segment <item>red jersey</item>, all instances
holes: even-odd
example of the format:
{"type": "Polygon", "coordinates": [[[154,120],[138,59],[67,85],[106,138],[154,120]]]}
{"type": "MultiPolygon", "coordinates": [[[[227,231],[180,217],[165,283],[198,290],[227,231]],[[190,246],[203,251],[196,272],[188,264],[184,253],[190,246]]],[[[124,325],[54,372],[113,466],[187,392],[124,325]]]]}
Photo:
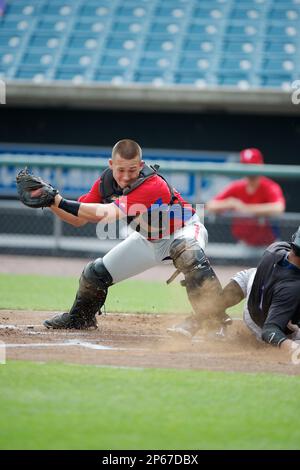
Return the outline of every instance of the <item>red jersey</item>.
{"type": "MultiPolygon", "coordinates": [[[[127,217],[132,218],[144,215],[142,222],[147,225],[158,226],[159,211],[168,217],[168,226],[164,226],[163,233],[154,235],[155,231],[148,234],[147,238],[151,240],[157,239],[172,233],[183,226],[184,224],[195,212],[191,205],[184,200],[178,191],[172,189],[176,198],[175,202],[171,207],[171,211],[169,205],[171,197],[170,191],[166,182],[159,175],[153,175],[135,189],[125,196],[118,197],[114,202],[117,206],[127,217]]],[[[102,197],[100,191],[100,176],[94,184],[89,192],[79,198],[79,202],[92,203],[102,203],[102,197]]]]}
{"type": "MultiPolygon", "coordinates": [[[[273,203],[282,202],[285,206],[285,199],[281,187],[274,181],[266,177],[260,177],[259,185],[254,193],[249,193],[247,190],[247,180],[245,179],[238,180],[232,183],[214,198],[214,200],[223,200],[232,197],[236,198],[247,204],[254,204],[273,203]]],[[[234,217],[232,225],[232,233],[235,238],[243,241],[249,245],[256,246],[262,246],[271,244],[278,236],[278,227],[270,224],[270,222],[263,217],[240,218],[234,217]]]]}
{"type": "Polygon", "coordinates": [[[79,197],[78,200],[79,202],[90,203],[101,203],[102,201],[102,197],[100,193],[100,176],[95,182],[92,187],[88,193],[79,197]]]}

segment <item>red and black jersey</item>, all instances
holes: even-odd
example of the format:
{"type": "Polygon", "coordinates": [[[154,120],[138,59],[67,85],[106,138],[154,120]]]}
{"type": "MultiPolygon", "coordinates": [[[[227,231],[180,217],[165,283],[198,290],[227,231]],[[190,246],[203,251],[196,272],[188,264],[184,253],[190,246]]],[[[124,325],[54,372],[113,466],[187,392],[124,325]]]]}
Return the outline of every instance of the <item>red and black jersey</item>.
{"type": "Polygon", "coordinates": [[[79,198],[79,202],[102,203],[106,203],[113,202],[127,217],[128,224],[135,220],[134,228],[139,231],[150,240],[160,238],[169,234],[182,227],[184,224],[195,212],[191,205],[185,201],[177,190],[170,187],[166,180],[154,171],[138,184],[136,188],[131,189],[125,188],[123,191],[117,184],[110,174],[110,181],[111,189],[109,198],[105,195],[101,185],[101,179],[107,174],[105,169],[101,176],[96,181],[89,192],[79,198]],[[159,233],[155,231],[160,226],[159,233]],[[163,230],[161,227],[162,223],[164,226],[163,230]],[[144,232],[147,227],[147,234],[144,232]]]}

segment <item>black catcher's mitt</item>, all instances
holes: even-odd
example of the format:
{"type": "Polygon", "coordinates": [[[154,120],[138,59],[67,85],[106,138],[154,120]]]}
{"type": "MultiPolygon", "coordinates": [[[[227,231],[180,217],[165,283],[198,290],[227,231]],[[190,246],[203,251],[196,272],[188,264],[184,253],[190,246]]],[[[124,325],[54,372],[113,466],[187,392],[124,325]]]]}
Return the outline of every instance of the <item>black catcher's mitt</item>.
{"type": "Polygon", "coordinates": [[[21,202],[25,205],[32,208],[42,208],[51,206],[54,202],[55,197],[58,191],[49,184],[42,180],[41,178],[29,173],[26,167],[18,173],[16,177],[16,181],[18,193],[20,198],[21,202]]]}

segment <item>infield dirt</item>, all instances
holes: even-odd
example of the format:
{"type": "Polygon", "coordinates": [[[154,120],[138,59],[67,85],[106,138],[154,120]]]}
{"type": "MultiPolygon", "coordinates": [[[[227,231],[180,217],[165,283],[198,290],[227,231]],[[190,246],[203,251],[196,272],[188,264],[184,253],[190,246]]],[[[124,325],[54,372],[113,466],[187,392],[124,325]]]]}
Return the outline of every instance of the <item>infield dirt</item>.
{"type": "Polygon", "coordinates": [[[184,318],[177,315],[114,314],[110,313],[97,317],[99,328],[95,330],[48,330],[41,324],[44,320],[52,316],[53,312],[40,312],[0,310],[0,341],[5,343],[7,360],[26,360],[43,362],[54,361],[69,363],[90,364],[103,366],[167,368],[251,372],[268,372],[298,375],[300,371],[300,365],[291,364],[291,357],[283,357],[282,352],[267,345],[258,343],[240,320],[235,320],[224,339],[217,339],[213,333],[205,334],[200,331],[192,340],[175,338],[168,335],[166,329],[184,318]]]}

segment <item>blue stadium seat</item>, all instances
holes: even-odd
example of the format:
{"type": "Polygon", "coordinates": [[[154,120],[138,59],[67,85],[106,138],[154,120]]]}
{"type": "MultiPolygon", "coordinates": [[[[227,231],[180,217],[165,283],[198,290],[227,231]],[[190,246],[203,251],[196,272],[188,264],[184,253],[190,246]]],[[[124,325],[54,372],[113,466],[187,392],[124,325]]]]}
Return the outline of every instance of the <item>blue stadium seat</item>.
{"type": "Polygon", "coordinates": [[[163,38],[153,38],[145,39],[144,48],[145,52],[166,52],[171,53],[175,50],[176,44],[176,39],[168,36],[167,36],[163,38]]]}
{"type": "Polygon", "coordinates": [[[13,32],[3,33],[0,32],[0,47],[5,47],[15,49],[13,48],[18,48],[21,44],[22,39],[22,35],[18,33],[13,32]]]}
{"type": "Polygon", "coordinates": [[[36,66],[37,67],[27,66],[20,66],[17,71],[15,77],[16,79],[29,80],[41,81],[48,77],[48,69],[46,66],[42,67],[36,66]]]}
{"type": "Polygon", "coordinates": [[[263,60],[262,69],[266,72],[278,72],[280,75],[284,72],[292,72],[297,69],[296,68],[296,62],[288,58],[288,59],[284,57],[280,60],[277,58],[268,58],[263,60]]]}
{"type": "Polygon", "coordinates": [[[269,10],[268,15],[268,19],[275,20],[283,20],[285,19],[292,23],[298,21],[299,21],[300,15],[299,8],[294,5],[294,7],[290,9],[284,6],[276,8],[276,7],[269,10]]]}
{"type": "Polygon", "coordinates": [[[134,35],[140,34],[143,30],[144,26],[144,22],[139,19],[141,18],[135,18],[135,19],[127,21],[114,21],[111,27],[111,31],[114,33],[123,33],[136,34],[134,35]]]}
{"type": "Polygon", "coordinates": [[[85,49],[90,50],[96,49],[98,46],[99,40],[99,36],[97,33],[93,33],[83,34],[77,33],[79,34],[74,34],[70,36],[68,42],[68,46],[69,48],[85,50],[85,49]]]}
{"type": "Polygon", "coordinates": [[[87,73],[85,68],[81,67],[77,67],[71,66],[73,67],[58,67],[55,72],[54,76],[55,80],[59,80],[74,81],[79,83],[87,80],[87,73]]]}
{"type": "Polygon", "coordinates": [[[205,36],[202,37],[196,40],[191,39],[187,39],[183,42],[182,51],[187,52],[200,52],[210,55],[214,52],[216,48],[216,44],[219,40],[217,37],[215,40],[213,36],[213,38],[205,36]]]}
{"type": "Polygon", "coordinates": [[[261,86],[264,87],[281,88],[290,85],[294,80],[293,76],[289,74],[280,73],[276,74],[277,73],[270,74],[266,73],[262,73],[259,77],[261,86]]]}
{"type": "Polygon", "coordinates": [[[38,21],[35,31],[38,33],[48,32],[51,31],[56,32],[65,31],[70,21],[71,17],[70,18],[64,17],[60,18],[54,17],[44,17],[38,21]]]}
{"type": "Polygon", "coordinates": [[[140,71],[136,72],[134,77],[134,81],[140,83],[150,83],[158,85],[158,86],[170,82],[165,73],[156,70],[150,71],[151,70],[147,71],[140,71]]]}
{"type": "Polygon", "coordinates": [[[112,13],[112,5],[110,1],[106,1],[101,0],[94,2],[89,1],[85,2],[84,1],[78,12],[78,18],[85,17],[101,18],[105,18],[109,17],[112,13]]]}
{"type": "Polygon", "coordinates": [[[231,11],[229,16],[230,20],[246,20],[244,19],[254,20],[258,21],[262,19],[264,14],[263,9],[258,7],[264,5],[262,4],[256,4],[255,7],[251,7],[235,8],[231,11]]]}
{"type": "Polygon", "coordinates": [[[175,35],[182,32],[184,27],[184,22],[182,21],[177,21],[179,20],[174,18],[162,21],[154,21],[150,26],[149,30],[151,34],[169,34],[170,36],[175,35]]]}
{"type": "Polygon", "coordinates": [[[15,55],[10,52],[8,52],[5,50],[0,50],[0,75],[1,77],[10,75],[13,69],[13,65],[15,60],[15,55]]]}
{"type": "Polygon", "coordinates": [[[133,20],[147,17],[148,7],[146,4],[142,4],[137,2],[136,4],[130,6],[124,5],[126,6],[121,6],[117,9],[115,13],[117,18],[130,18],[133,20]]]}
{"type": "Polygon", "coordinates": [[[11,2],[6,6],[5,15],[18,15],[20,19],[20,17],[24,17],[35,16],[40,13],[39,4],[39,2],[35,1],[27,0],[29,1],[25,1],[11,2]]]}
{"type": "Polygon", "coordinates": [[[128,51],[136,49],[137,46],[140,39],[135,36],[136,35],[130,35],[126,34],[124,35],[115,35],[109,36],[106,40],[105,47],[107,51],[113,50],[118,51],[128,51]]]}
{"type": "Polygon", "coordinates": [[[251,81],[251,76],[247,74],[241,73],[235,73],[229,72],[231,73],[219,73],[217,77],[219,86],[220,85],[229,86],[236,86],[240,88],[246,88],[250,87],[251,81]]]}
{"type": "Polygon", "coordinates": [[[43,9],[42,10],[42,15],[49,15],[63,17],[67,17],[73,14],[74,12],[74,5],[70,2],[65,2],[61,3],[61,2],[57,3],[54,1],[55,2],[50,2],[44,5],[43,9]]]}
{"type": "Polygon", "coordinates": [[[103,34],[106,29],[106,23],[104,19],[99,18],[95,18],[91,19],[89,18],[87,19],[79,20],[74,23],[73,26],[73,32],[76,33],[99,33],[103,34]]]}
{"type": "Polygon", "coordinates": [[[187,34],[190,35],[196,35],[207,36],[214,35],[218,34],[219,30],[219,27],[217,23],[213,21],[203,21],[199,22],[191,22],[188,27],[187,30],[187,34]]]}
{"type": "Polygon", "coordinates": [[[199,72],[180,72],[175,74],[175,83],[183,85],[192,85],[203,88],[210,84],[213,84],[213,81],[208,78],[207,75],[203,74],[199,72]]]}
{"type": "Polygon", "coordinates": [[[108,68],[113,69],[123,70],[131,64],[133,59],[132,58],[130,54],[124,53],[122,54],[106,54],[100,57],[98,64],[99,66],[108,68]]]}
{"type": "Polygon", "coordinates": [[[300,71],[300,28],[300,0],[17,0],[8,0],[5,15],[0,18],[0,76],[6,76],[11,80],[69,80],[75,83],[97,81],[119,84],[132,82],[153,84],[159,86],[165,83],[184,84],[199,87],[214,85],[220,86],[255,87],[286,87],[289,80],[298,78],[300,71]]]}
{"type": "Polygon", "coordinates": [[[232,39],[237,37],[241,38],[246,41],[248,37],[254,36],[258,34],[260,31],[260,25],[257,21],[253,21],[241,22],[237,23],[239,24],[229,23],[226,29],[226,37],[232,39]]]}
{"type": "Polygon", "coordinates": [[[223,70],[235,72],[238,71],[246,71],[253,70],[255,65],[255,62],[251,60],[250,61],[248,57],[235,57],[235,58],[228,56],[230,57],[223,57],[221,61],[220,60],[219,71],[223,70]]]}
{"type": "Polygon", "coordinates": [[[293,26],[288,23],[284,23],[280,24],[276,23],[270,23],[267,27],[266,31],[266,35],[268,38],[272,36],[274,36],[274,38],[280,38],[288,40],[291,38],[299,37],[299,31],[298,27],[293,26]]]}
{"type": "Polygon", "coordinates": [[[26,52],[22,58],[22,63],[23,65],[44,66],[45,68],[52,64],[54,60],[55,54],[52,53],[50,54],[45,51],[38,53],[26,52]]]}
{"type": "Polygon", "coordinates": [[[58,47],[60,43],[62,38],[62,34],[54,33],[50,32],[48,33],[38,34],[33,34],[30,38],[28,46],[31,47],[35,47],[49,49],[53,49],[58,47]]]}
{"type": "Polygon", "coordinates": [[[95,71],[94,80],[100,82],[104,82],[117,83],[115,84],[126,82],[126,72],[122,71],[118,68],[101,68],[95,71]]]}
{"type": "Polygon", "coordinates": [[[138,65],[139,68],[143,68],[160,69],[170,66],[170,59],[166,56],[144,56],[140,58],[138,65]]]}
{"type": "Polygon", "coordinates": [[[93,55],[87,52],[83,52],[85,53],[68,53],[63,55],[60,60],[60,64],[63,65],[67,65],[87,67],[92,63],[93,59],[93,55]]]}
{"type": "Polygon", "coordinates": [[[195,71],[196,73],[200,73],[201,71],[210,69],[212,64],[213,58],[198,54],[198,55],[189,56],[187,55],[182,56],[179,62],[179,68],[183,71],[195,71]]]}
{"type": "Polygon", "coordinates": [[[213,19],[217,21],[223,20],[225,18],[227,6],[227,3],[209,4],[205,5],[199,2],[199,6],[195,7],[192,13],[192,17],[196,19],[213,19]]]}
{"type": "Polygon", "coordinates": [[[238,54],[255,54],[258,46],[257,42],[248,38],[250,39],[248,39],[244,41],[233,41],[235,40],[229,41],[224,41],[223,46],[223,50],[225,53],[238,54]]]}
{"type": "Polygon", "coordinates": [[[266,52],[271,53],[275,53],[279,55],[284,54],[291,54],[291,55],[295,54],[300,51],[299,50],[299,44],[291,39],[289,39],[284,41],[281,40],[265,41],[263,45],[263,50],[266,52]]]}
{"type": "Polygon", "coordinates": [[[155,11],[154,10],[154,15],[157,19],[166,18],[170,19],[168,20],[177,19],[182,19],[186,17],[187,13],[187,11],[186,4],[181,4],[165,6],[162,2],[161,6],[157,7],[155,11]]]}

